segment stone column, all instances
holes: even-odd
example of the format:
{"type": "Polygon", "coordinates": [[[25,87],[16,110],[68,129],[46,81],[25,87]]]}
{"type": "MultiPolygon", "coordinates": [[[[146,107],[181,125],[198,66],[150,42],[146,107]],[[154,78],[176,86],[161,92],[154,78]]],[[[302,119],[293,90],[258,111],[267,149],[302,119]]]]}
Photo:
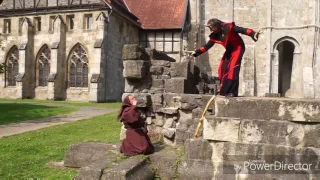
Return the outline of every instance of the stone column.
{"type": "Polygon", "coordinates": [[[104,34],[106,33],[107,27],[108,16],[105,13],[101,12],[96,19],[97,23],[96,23],[98,31],[96,36],[96,40],[94,45],[93,48],[93,58],[89,60],[89,69],[90,67],[89,74],[89,82],[90,86],[89,93],[89,101],[92,102],[104,101],[104,92],[102,87],[104,87],[103,81],[103,77],[101,81],[101,79],[104,75],[103,69],[101,72],[101,68],[102,70],[104,66],[104,58],[106,58],[103,54],[102,50],[107,47],[103,46],[104,34]]]}
{"type": "Polygon", "coordinates": [[[271,77],[270,86],[270,93],[278,93],[279,83],[278,85],[279,79],[279,53],[276,49],[275,53],[271,53],[271,62],[270,79],[271,77]]]}
{"type": "Polygon", "coordinates": [[[100,61],[102,60],[101,55],[101,46],[98,47],[100,48],[95,48],[93,51],[93,58],[89,60],[93,61],[91,62],[90,63],[90,67],[91,73],[89,74],[90,80],[89,101],[92,102],[97,102],[98,100],[98,87],[100,72],[100,61]]]}
{"type": "Polygon", "coordinates": [[[53,100],[55,99],[54,96],[55,92],[54,91],[54,82],[56,77],[57,69],[57,61],[58,49],[52,49],[56,47],[53,47],[53,45],[58,43],[56,40],[51,46],[51,55],[50,70],[50,74],[48,78],[48,98],[49,100],[53,100]]]}
{"type": "Polygon", "coordinates": [[[26,54],[25,49],[20,49],[23,47],[20,47],[19,52],[19,64],[18,77],[16,79],[17,82],[16,85],[17,92],[16,97],[19,99],[25,98],[24,97],[23,89],[27,87],[23,87],[24,75],[25,71],[26,59],[26,54]]]}

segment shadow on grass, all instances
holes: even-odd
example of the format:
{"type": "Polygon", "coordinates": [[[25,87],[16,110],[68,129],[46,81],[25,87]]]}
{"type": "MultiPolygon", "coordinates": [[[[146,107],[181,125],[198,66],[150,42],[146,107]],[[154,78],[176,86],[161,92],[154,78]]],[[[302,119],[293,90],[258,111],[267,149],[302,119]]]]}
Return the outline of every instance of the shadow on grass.
{"type": "Polygon", "coordinates": [[[76,108],[62,107],[54,107],[37,105],[25,104],[7,103],[1,104],[0,102],[0,125],[15,123],[28,120],[32,120],[42,118],[53,116],[60,114],[65,114],[73,112],[77,109],[76,108]]]}

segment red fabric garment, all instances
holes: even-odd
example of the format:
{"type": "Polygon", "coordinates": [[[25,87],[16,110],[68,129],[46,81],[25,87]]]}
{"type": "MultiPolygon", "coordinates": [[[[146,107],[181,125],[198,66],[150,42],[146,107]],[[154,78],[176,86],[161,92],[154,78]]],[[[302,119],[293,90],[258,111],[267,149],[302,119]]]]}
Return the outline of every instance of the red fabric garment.
{"type": "Polygon", "coordinates": [[[147,155],[148,154],[152,154],[154,151],[154,147],[151,142],[145,130],[145,125],[144,127],[145,122],[140,118],[140,112],[137,111],[136,106],[132,105],[128,106],[125,106],[119,113],[121,121],[123,122],[126,129],[127,129],[126,133],[126,137],[127,138],[122,141],[121,150],[122,153],[127,156],[133,156],[141,154],[147,155]]]}

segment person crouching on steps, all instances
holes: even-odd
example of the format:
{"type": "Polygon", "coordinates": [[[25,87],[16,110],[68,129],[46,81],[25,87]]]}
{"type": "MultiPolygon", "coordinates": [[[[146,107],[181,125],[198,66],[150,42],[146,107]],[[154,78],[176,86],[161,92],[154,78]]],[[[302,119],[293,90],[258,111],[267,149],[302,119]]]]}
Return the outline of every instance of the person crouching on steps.
{"type": "Polygon", "coordinates": [[[149,137],[145,128],[145,123],[141,117],[141,113],[137,111],[137,106],[136,108],[137,101],[133,96],[129,95],[130,96],[126,96],[121,107],[120,111],[118,115],[118,120],[120,120],[124,125],[126,129],[126,137],[122,142],[120,149],[120,152],[127,156],[133,156],[137,155],[142,154],[146,155],[154,153],[154,147],[149,137]]]}
{"type": "Polygon", "coordinates": [[[220,44],[225,47],[226,50],[220,62],[218,71],[218,75],[220,82],[219,94],[223,96],[238,97],[239,80],[239,76],[242,58],[245,51],[245,45],[242,39],[239,35],[239,33],[249,36],[256,42],[260,33],[248,28],[238,27],[234,22],[230,23],[225,23],[218,19],[214,18],[209,20],[206,26],[209,28],[212,33],[209,36],[210,40],[202,47],[196,50],[191,54],[196,57],[204,53],[210,49],[216,43],[220,44]]]}

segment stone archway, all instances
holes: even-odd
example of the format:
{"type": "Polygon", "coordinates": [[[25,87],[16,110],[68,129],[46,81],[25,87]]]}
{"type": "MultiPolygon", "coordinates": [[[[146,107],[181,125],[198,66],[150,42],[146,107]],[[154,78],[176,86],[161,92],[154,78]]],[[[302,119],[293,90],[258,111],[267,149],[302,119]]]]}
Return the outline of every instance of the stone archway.
{"type": "Polygon", "coordinates": [[[303,83],[303,77],[302,75],[304,66],[301,63],[301,55],[300,46],[298,42],[294,38],[290,37],[283,37],[278,40],[274,43],[272,55],[271,70],[271,80],[270,85],[271,89],[271,93],[279,93],[283,97],[287,97],[298,98],[303,97],[303,88],[304,84],[303,83]]]}
{"type": "Polygon", "coordinates": [[[279,53],[279,59],[278,86],[278,93],[282,95],[281,96],[285,97],[290,96],[292,74],[293,56],[295,45],[291,42],[286,40],[286,41],[281,42],[277,47],[277,49],[279,53]]]}

